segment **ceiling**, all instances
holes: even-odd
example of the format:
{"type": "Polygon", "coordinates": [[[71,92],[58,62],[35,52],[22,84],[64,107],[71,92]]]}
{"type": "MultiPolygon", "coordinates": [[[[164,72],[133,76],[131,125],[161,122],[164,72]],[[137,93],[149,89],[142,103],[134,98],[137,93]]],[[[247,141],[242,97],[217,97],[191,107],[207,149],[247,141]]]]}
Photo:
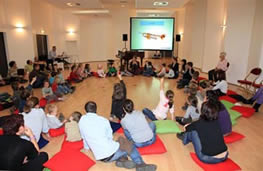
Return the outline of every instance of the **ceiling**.
{"type": "Polygon", "coordinates": [[[71,10],[76,13],[89,14],[98,14],[103,13],[100,11],[106,10],[111,6],[136,9],[136,12],[137,16],[144,16],[142,17],[148,16],[155,15],[155,17],[160,17],[171,16],[171,11],[175,12],[175,9],[181,8],[190,0],[44,0],[47,1],[51,4],[60,8],[71,10]],[[164,7],[160,7],[152,5],[157,1],[160,2],[168,2],[168,5],[164,7]],[[70,7],[66,4],[70,2],[71,3],[79,3],[80,5],[81,6],[70,7]]]}

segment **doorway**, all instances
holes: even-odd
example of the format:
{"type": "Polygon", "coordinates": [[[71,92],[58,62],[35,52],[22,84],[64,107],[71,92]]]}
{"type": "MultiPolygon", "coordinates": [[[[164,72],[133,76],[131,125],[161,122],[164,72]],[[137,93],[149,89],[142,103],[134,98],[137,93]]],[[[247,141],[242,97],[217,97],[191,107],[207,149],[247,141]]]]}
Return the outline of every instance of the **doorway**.
{"type": "Polygon", "coordinates": [[[6,77],[8,73],[8,66],[6,53],[6,49],[4,37],[4,33],[2,32],[0,32],[0,74],[2,77],[6,77]]]}
{"type": "Polygon", "coordinates": [[[47,35],[41,35],[37,34],[36,37],[37,43],[38,59],[41,61],[46,61],[46,60],[48,57],[48,50],[47,39],[47,35]]]}

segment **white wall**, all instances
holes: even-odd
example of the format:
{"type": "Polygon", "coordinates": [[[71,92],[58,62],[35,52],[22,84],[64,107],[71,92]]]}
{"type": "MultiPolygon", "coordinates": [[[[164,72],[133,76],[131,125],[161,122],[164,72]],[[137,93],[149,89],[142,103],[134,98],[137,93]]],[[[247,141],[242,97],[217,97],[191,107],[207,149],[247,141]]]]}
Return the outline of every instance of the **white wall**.
{"type": "MultiPolygon", "coordinates": [[[[80,23],[79,22],[79,18],[71,13],[70,11],[63,10],[55,7],[44,1],[40,0],[31,0],[31,4],[32,24],[33,29],[34,39],[35,40],[36,34],[42,34],[40,30],[44,30],[43,34],[48,35],[48,47],[49,51],[53,45],[57,46],[57,53],[60,54],[64,52],[70,51],[66,48],[66,41],[76,41],[78,46],[79,46],[79,31],[80,31],[79,27],[80,23]],[[75,30],[73,34],[69,34],[68,31],[71,29],[75,30]]],[[[37,51],[36,40],[35,42],[34,40],[35,49],[34,47],[35,53],[35,55],[37,55],[37,51]]],[[[76,55],[79,55],[79,51],[78,54],[76,55]]]]}
{"type": "Polygon", "coordinates": [[[233,83],[237,83],[237,79],[242,79],[246,76],[248,65],[249,50],[251,39],[255,12],[256,2],[255,0],[228,0],[227,5],[227,26],[225,36],[225,50],[227,53],[227,57],[230,63],[230,67],[227,73],[227,77],[229,82],[233,83]]]}
{"type": "MultiPolygon", "coordinates": [[[[220,51],[227,51],[227,58],[230,63],[230,67],[227,73],[227,80],[231,83],[236,84],[238,79],[244,78],[249,70],[253,67],[258,66],[263,66],[263,42],[262,44],[263,38],[262,26],[263,20],[263,10],[262,0],[193,0],[185,5],[185,20],[184,25],[180,23],[180,28],[183,25],[184,39],[183,48],[181,57],[186,58],[191,61],[193,61],[196,67],[200,67],[202,71],[206,72],[215,67],[219,59],[218,58],[220,51]],[[227,25],[227,28],[222,28],[221,25],[227,25]]],[[[177,11],[177,16],[181,18],[180,13],[177,11]]]]}
{"type": "Polygon", "coordinates": [[[112,50],[113,44],[112,25],[111,18],[109,17],[101,17],[97,16],[99,17],[81,17],[80,24],[80,42],[81,40],[80,48],[80,52],[81,56],[80,61],[84,62],[85,61],[102,61],[109,58],[112,58],[113,54],[113,48],[112,50]]]}
{"type": "Polygon", "coordinates": [[[193,0],[195,1],[191,1],[186,5],[185,10],[185,18],[184,35],[183,54],[182,56],[188,60],[194,63],[194,66],[200,68],[202,67],[204,51],[204,39],[205,35],[206,17],[206,6],[207,0],[193,0]]]}
{"type": "Polygon", "coordinates": [[[258,64],[260,63],[261,68],[262,67],[263,53],[263,1],[261,0],[257,0],[256,3],[256,9],[255,14],[253,27],[251,41],[249,55],[248,65],[247,72],[248,72],[253,68],[259,66],[258,64]]]}
{"type": "Polygon", "coordinates": [[[30,2],[27,0],[1,0],[0,3],[0,31],[2,31],[6,33],[6,39],[7,51],[8,59],[9,61],[14,60],[17,62],[18,67],[23,67],[25,63],[25,59],[32,58],[30,57],[34,56],[33,43],[32,28],[31,21],[30,6],[30,2]],[[22,29],[18,29],[17,30],[16,25],[20,24],[24,28],[22,29]]]}
{"type": "Polygon", "coordinates": [[[206,19],[205,31],[204,44],[204,55],[202,61],[203,61],[202,66],[202,71],[207,72],[211,69],[215,67],[219,59],[219,56],[222,44],[223,32],[223,28],[219,27],[223,24],[224,8],[224,0],[215,0],[211,1],[207,0],[206,19]]]}
{"type": "MultiPolygon", "coordinates": [[[[176,33],[174,34],[181,34],[181,40],[179,44],[178,55],[180,58],[184,58],[184,33],[185,17],[185,8],[184,8],[182,9],[181,9],[177,11],[176,10],[175,21],[176,27],[175,27],[176,29],[176,33]]],[[[175,41],[174,47],[175,45],[175,50],[174,54],[176,55],[177,51],[176,52],[177,48],[177,45],[175,41]]]]}
{"type": "Polygon", "coordinates": [[[110,7],[110,14],[107,16],[81,16],[80,19],[80,61],[84,62],[85,61],[104,61],[108,59],[116,59],[115,55],[117,54],[118,50],[124,49],[124,43],[122,40],[122,34],[128,34],[128,40],[126,46],[129,50],[130,44],[129,46],[130,38],[130,17],[137,15],[134,10],[129,10],[125,8],[110,7]]]}
{"type": "Polygon", "coordinates": [[[193,15],[194,15],[193,11],[194,5],[193,1],[189,1],[185,7],[185,16],[184,29],[184,33],[183,37],[184,41],[183,46],[183,53],[181,57],[182,58],[184,58],[188,60],[190,59],[192,48],[192,37],[193,19],[193,15]]]}

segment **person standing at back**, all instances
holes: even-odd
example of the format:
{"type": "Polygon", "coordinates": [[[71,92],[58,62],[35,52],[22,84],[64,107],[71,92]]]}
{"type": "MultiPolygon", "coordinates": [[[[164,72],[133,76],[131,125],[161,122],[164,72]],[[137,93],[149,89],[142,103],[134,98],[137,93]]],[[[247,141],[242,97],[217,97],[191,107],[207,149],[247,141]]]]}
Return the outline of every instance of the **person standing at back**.
{"type": "Polygon", "coordinates": [[[48,58],[46,62],[47,62],[47,67],[50,63],[52,66],[53,69],[54,67],[53,63],[56,57],[57,57],[56,50],[56,46],[53,46],[51,51],[49,51],[48,58]]]}

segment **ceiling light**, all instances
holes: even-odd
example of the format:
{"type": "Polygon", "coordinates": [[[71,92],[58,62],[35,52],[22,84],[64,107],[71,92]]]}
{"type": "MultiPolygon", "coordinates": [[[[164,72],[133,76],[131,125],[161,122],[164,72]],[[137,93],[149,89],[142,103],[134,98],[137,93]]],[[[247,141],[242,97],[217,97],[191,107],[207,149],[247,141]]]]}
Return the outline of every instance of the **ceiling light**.
{"type": "Polygon", "coordinates": [[[160,1],[156,1],[152,4],[155,6],[168,6],[168,2],[166,1],[158,2],[160,1]]]}
{"type": "Polygon", "coordinates": [[[70,3],[66,3],[66,5],[71,7],[80,6],[80,3],[76,3],[68,2],[70,3]]]}
{"type": "Polygon", "coordinates": [[[105,14],[109,13],[109,10],[81,10],[79,11],[74,11],[71,13],[76,14],[105,14]]]}

